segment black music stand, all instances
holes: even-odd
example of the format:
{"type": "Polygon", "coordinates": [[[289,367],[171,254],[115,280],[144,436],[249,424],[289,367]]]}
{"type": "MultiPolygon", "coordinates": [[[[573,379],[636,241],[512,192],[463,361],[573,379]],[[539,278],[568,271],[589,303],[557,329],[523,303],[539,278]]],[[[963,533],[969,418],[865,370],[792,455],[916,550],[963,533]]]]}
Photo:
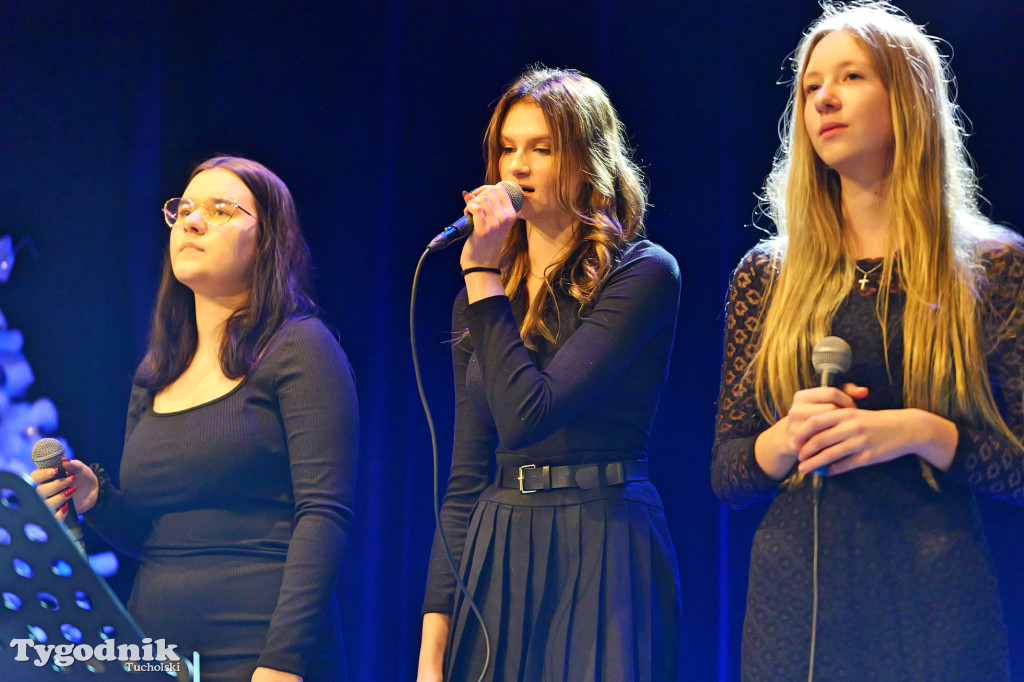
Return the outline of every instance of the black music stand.
{"type": "Polygon", "coordinates": [[[135,645],[143,652],[143,634],[121,603],[102,579],[91,570],[85,557],[30,484],[12,472],[0,472],[0,680],[22,682],[71,680],[150,680],[200,682],[198,670],[193,671],[192,653],[174,650],[181,660],[167,663],[178,670],[152,669],[163,667],[159,661],[137,661],[133,663],[148,669],[138,670],[126,661],[77,660],[64,667],[55,664],[52,653],[44,666],[35,666],[36,652],[26,646],[29,661],[16,661],[17,648],[11,646],[11,640],[30,638],[41,644],[84,644],[94,649],[112,638],[117,645],[135,645]]]}

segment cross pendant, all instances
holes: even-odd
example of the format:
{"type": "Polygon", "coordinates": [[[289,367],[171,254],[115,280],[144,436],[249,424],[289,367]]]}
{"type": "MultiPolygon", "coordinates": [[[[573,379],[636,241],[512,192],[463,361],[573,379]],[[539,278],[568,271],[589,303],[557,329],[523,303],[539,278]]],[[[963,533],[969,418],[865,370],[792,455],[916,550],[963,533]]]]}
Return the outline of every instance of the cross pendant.
{"type": "Polygon", "coordinates": [[[860,285],[860,290],[863,291],[865,287],[869,282],[868,277],[867,279],[867,274],[865,273],[862,278],[858,281],[860,285]]]}

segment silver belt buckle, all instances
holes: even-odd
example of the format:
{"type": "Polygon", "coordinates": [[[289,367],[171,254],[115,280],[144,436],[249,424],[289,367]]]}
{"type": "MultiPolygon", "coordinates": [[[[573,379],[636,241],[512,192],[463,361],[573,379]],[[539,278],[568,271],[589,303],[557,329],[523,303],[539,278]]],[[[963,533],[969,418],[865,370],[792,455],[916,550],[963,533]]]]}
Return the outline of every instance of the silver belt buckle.
{"type": "Polygon", "coordinates": [[[523,473],[525,469],[535,469],[537,465],[531,464],[526,465],[519,466],[519,474],[517,478],[519,482],[519,491],[523,494],[529,494],[537,492],[537,490],[528,490],[524,489],[524,473],[523,473]]]}

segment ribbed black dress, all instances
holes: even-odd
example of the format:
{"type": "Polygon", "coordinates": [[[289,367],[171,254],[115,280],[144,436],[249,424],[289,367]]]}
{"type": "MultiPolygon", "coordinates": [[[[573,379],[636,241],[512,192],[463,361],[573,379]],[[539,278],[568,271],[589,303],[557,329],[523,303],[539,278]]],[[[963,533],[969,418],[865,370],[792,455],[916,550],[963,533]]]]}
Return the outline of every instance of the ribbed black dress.
{"type": "Polygon", "coordinates": [[[117,547],[142,560],[128,607],[145,634],[200,653],[202,680],[249,680],[255,667],[262,666],[332,682],[346,679],[334,583],[352,518],[358,435],[358,409],[351,370],[340,346],[318,319],[306,317],[287,321],[250,372],[232,392],[198,407],[174,413],[153,413],[151,392],[135,386],[132,392],[120,475],[121,493],[105,484],[98,505],[85,515],[86,520],[117,547]]]}
{"type": "MultiPolygon", "coordinates": [[[[1024,456],[997,431],[958,422],[959,440],[949,472],[936,472],[938,492],[925,481],[916,456],[909,456],[826,478],[820,510],[819,603],[815,679],[835,681],[892,680],[929,682],[1007,680],[1007,645],[996,583],[973,495],[977,493],[1017,503],[1024,502],[1024,456]]],[[[745,373],[759,338],[763,295],[771,267],[769,255],[759,247],[747,255],[734,274],[727,311],[723,373],[711,478],[719,497],[738,508],[773,495],[773,501],[756,534],[753,544],[742,652],[742,671],[744,680],[794,680],[807,678],[812,604],[812,503],[808,481],[789,491],[767,477],[754,459],[754,441],[767,426],[755,407],[752,381],[745,373]]],[[[1002,415],[1017,436],[1024,435],[1024,294],[1024,257],[1016,246],[994,246],[985,255],[988,280],[982,291],[981,322],[988,355],[988,375],[1002,415]]],[[[834,318],[832,333],[850,342],[854,363],[845,378],[871,391],[858,407],[875,410],[903,408],[901,318],[905,297],[894,274],[888,320],[891,379],[886,370],[881,327],[874,312],[880,269],[862,290],[857,282],[834,318]]],[[[866,272],[881,262],[876,259],[857,263],[866,272]]]]}
{"type": "MultiPolygon", "coordinates": [[[[650,429],[667,373],[673,341],[679,293],[679,268],[670,254],[646,240],[628,248],[608,277],[596,306],[581,320],[578,303],[563,293],[558,300],[558,342],[529,353],[520,340],[522,304],[499,295],[468,305],[464,290],[454,305],[453,328],[470,332],[453,346],[456,394],[455,440],[451,472],[442,511],[443,528],[462,573],[484,614],[491,638],[493,669],[486,679],[500,681],[677,680],[681,592],[675,554],[657,491],[649,481],[585,490],[574,488],[523,494],[516,489],[498,488],[494,481],[495,465],[558,465],[647,458],[650,429]]],[[[484,645],[479,625],[463,598],[456,598],[454,581],[435,536],[423,611],[453,614],[445,679],[475,681],[484,667],[484,645]]]]}

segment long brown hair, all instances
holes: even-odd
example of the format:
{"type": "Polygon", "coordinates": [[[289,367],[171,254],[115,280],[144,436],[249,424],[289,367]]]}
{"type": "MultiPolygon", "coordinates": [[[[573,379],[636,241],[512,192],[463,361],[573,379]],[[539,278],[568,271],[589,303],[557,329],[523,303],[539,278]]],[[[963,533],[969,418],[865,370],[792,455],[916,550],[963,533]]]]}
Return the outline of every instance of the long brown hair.
{"type": "Polygon", "coordinates": [[[988,379],[979,313],[979,292],[984,276],[980,251],[1003,234],[977,210],[977,182],[965,148],[960,114],[948,88],[953,78],[933,41],[904,15],[884,2],[826,3],[822,16],[807,30],[796,51],[790,100],[783,120],[782,143],[772,172],[765,183],[764,208],[779,232],[769,243],[777,263],[770,285],[771,303],[764,314],[760,346],[752,363],[759,410],[772,422],[788,411],[794,391],[812,385],[811,346],[829,332],[833,316],[850,291],[855,265],[843,227],[839,176],[815,154],[803,122],[805,97],[801,79],[812,50],[827,33],[843,29],[859,39],[872,57],[889,95],[893,129],[887,244],[876,311],[885,338],[890,287],[898,248],[897,276],[907,298],[902,317],[904,403],[942,416],[993,426],[1019,444],[998,412],[988,379]]]}
{"type": "MultiPolygon", "coordinates": [[[[604,280],[625,245],[642,236],[647,192],[638,166],[632,161],[621,121],[602,87],[576,70],[530,67],[505,90],[495,107],[484,138],[488,183],[500,182],[501,130],[508,112],[516,104],[525,100],[539,106],[552,133],[559,203],[575,221],[572,247],[546,270],[540,294],[531,303],[520,334],[526,345],[534,349],[541,338],[553,343],[556,334],[543,320],[545,313],[555,309],[555,290],[563,289],[579,302],[581,315],[597,300],[604,280]],[[581,179],[578,193],[571,192],[574,173],[581,179]]],[[[504,287],[510,299],[524,292],[530,270],[525,222],[520,219],[511,229],[503,247],[501,265],[504,287]]]]}
{"type": "MultiPolygon", "coordinates": [[[[231,172],[245,184],[255,198],[258,226],[257,248],[251,275],[248,301],[228,318],[219,355],[222,370],[228,378],[237,379],[246,375],[272,336],[290,316],[297,314],[316,314],[317,308],[309,292],[310,252],[301,234],[297,213],[289,190],[279,178],[262,164],[240,157],[218,156],[203,162],[192,171],[189,180],[206,170],[218,168],[231,172]]],[[[162,275],[152,319],[146,355],[136,374],[134,383],[157,392],[174,382],[188,366],[196,350],[198,340],[194,293],[174,277],[171,267],[169,250],[165,250],[162,275]]]]}

